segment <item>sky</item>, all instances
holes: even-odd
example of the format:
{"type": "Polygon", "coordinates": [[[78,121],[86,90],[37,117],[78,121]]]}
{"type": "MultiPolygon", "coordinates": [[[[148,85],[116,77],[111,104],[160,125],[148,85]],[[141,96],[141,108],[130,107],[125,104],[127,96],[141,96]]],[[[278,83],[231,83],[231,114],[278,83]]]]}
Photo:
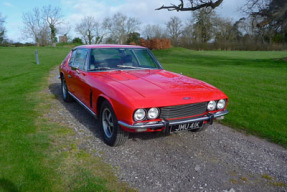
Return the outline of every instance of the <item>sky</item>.
{"type": "MultiPolygon", "coordinates": [[[[178,4],[179,0],[0,0],[0,14],[6,18],[5,28],[7,29],[6,36],[7,38],[16,42],[32,42],[32,39],[25,38],[21,32],[21,28],[23,28],[22,19],[23,13],[30,12],[33,8],[38,7],[40,8],[44,6],[49,5],[60,7],[62,11],[64,20],[72,27],[71,34],[68,34],[73,37],[78,36],[73,30],[76,24],[79,23],[82,18],[86,16],[92,16],[101,22],[105,17],[109,17],[119,12],[129,17],[134,17],[140,20],[143,26],[148,24],[164,26],[172,16],[176,16],[182,19],[183,23],[192,16],[191,12],[180,12],[163,10],[155,11],[155,9],[163,5],[178,4]]],[[[239,9],[248,0],[224,0],[220,7],[216,8],[217,14],[223,17],[231,19],[235,21],[241,18],[243,14],[239,9]]]]}

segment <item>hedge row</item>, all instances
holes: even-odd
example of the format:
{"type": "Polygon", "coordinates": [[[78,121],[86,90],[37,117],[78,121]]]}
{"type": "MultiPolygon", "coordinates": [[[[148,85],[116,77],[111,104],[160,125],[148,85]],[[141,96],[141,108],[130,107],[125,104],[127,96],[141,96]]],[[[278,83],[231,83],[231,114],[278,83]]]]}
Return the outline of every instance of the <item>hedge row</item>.
{"type": "Polygon", "coordinates": [[[152,50],[153,49],[167,49],[171,48],[171,44],[170,39],[149,39],[151,40],[140,39],[139,44],[140,42],[140,46],[143,46],[148,48],[152,50]]]}

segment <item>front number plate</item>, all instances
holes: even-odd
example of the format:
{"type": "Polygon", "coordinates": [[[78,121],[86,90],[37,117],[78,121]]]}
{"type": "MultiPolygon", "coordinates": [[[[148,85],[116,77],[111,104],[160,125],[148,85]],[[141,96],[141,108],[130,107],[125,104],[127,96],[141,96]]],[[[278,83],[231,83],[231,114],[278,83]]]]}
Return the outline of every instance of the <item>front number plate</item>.
{"type": "Polygon", "coordinates": [[[203,121],[199,121],[201,122],[196,122],[184,124],[175,125],[170,127],[170,131],[173,132],[188,130],[192,130],[200,128],[203,126],[203,121]]]}

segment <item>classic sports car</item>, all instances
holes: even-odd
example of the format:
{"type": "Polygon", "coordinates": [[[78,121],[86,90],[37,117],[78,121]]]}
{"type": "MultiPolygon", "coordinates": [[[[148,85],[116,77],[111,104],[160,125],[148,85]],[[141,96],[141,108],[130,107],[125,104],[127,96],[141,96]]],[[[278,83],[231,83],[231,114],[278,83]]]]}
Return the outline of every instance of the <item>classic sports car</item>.
{"type": "Polygon", "coordinates": [[[228,113],[226,106],[228,98],[225,94],[216,88],[204,82],[179,74],[164,70],[160,64],[153,55],[147,48],[138,46],[118,45],[84,45],[72,49],[60,66],[60,72],[62,95],[64,101],[68,102],[75,100],[85,107],[90,113],[98,118],[105,143],[111,146],[115,146],[123,144],[128,137],[128,132],[164,132],[168,134],[172,132],[184,130],[199,131],[212,124],[214,119],[219,119],[228,113]]]}

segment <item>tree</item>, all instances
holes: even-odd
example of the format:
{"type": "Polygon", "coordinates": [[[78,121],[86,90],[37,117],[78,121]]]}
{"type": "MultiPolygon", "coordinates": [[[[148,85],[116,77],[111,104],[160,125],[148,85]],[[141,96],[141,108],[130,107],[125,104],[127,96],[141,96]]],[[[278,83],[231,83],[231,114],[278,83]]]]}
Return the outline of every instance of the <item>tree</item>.
{"type": "Polygon", "coordinates": [[[6,30],[4,26],[5,20],[5,19],[1,14],[0,12],[0,45],[4,42],[5,34],[6,30]]]}
{"type": "Polygon", "coordinates": [[[45,6],[41,9],[36,7],[32,11],[24,13],[23,12],[22,18],[24,26],[23,30],[23,34],[24,34],[29,38],[33,38],[37,45],[46,45],[55,43],[56,41],[57,26],[63,21],[61,19],[60,8],[54,8],[50,5],[45,7],[45,6]]]}
{"type": "Polygon", "coordinates": [[[56,37],[57,29],[56,27],[60,24],[62,23],[62,19],[61,10],[59,7],[53,7],[50,5],[46,6],[45,5],[42,9],[42,14],[43,20],[45,20],[48,25],[50,29],[50,34],[51,42],[52,44],[56,43],[56,37]]]}
{"type": "Polygon", "coordinates": [[[165,38],[167,37],[166,30],[162,27],[159,25],[151,25],[149,24],[145,26],[143,30],[143,34],[147,40],[148,39],[159,38],[157,39],[165,38]]]}
{"type": "Polygon", "coordinates": [[[193,19],[188,19],[190,20],[187,20],[182,31],[181,40],[180,38],[181,44],[184,47],[190,47],[192,45],[194,38],[193,36],[194,32],[193,23],[194,25],[193,21],[194,23],[193,19]]]}
{"type": "Polygon", "coordinates": [[[230,19],[224,18],[219,17],[212,9],[208,8],[204,8],[193,12],[193,17],[189,20],[187,22],[182,32],[181,38],[180,38],[182,46],[191,48],[198,48],[202,49],[207,48],[206,43],[215,43],[214,46],[218,46],[218,48],[231,48],[229,46],[236,41],[238,36],[242,36],[238,28],[237,23],[235,27],[230,19]]]}
{"type": "Polygon", "coordinates": [[[257,21],[256,25],[260,31],[265,37],[265,40],[267,37],[267,40],[271,41],[273,36],[277,36],[277,38],[279,34],[285,36],[285,41],[287,41],[287,1],[285,0],[250,0],[245,6],[245,11],[250,14],[250,15],[253,19],[257,21]]]}
{"type": "Polygon", "coordinates": [[[173,16],[175,17],[171,17],[167,24],[166,23],[167,31],[171,40],[171,42],[174,46],[178,46],[179,42],[179,38],[182,32],[182,28],[183,26],[182,22],[179,17],[173,16]]]}
{"type": "Polygon", "coordinates": [[[202,43],[205,43],[209,41],[213,36],[214,28],[213,21],[215,17],[215,12],[210,8],[204,8],[193,12],[194,22],[193,28],[194,28],[193,34],[195,41],[202,43]]]}
{"type": "Polygon", "coordinates": [[[139,44],[140,36],[140,34],[136,32],[131,32],[133,33],[129,33],[127,39],[127,44],[130,44],[135,43],[137,46],[139,44]]]}
{"type": "Polygon", "coordinates": [[[70,23],[68,22],[64,22],[58,27],[57,31],[60,36],[64,36],[66,37],[68,42],[72,41],[72,40],[69,34],[72,29],[72,27],[70,23]]]}
{"type": "Polygon", "coordinates": [[[72,42],[72,43],[77,44],[83,44],[82,39],[78,37],[77,37],[73,39],[72,42]]]}
{"type": "Polygon", "coordinates": [[[85,16],[77,26],[76,24],[76,29],[75,29],[82,37],[86,44],[90,44],[94,43],[96,44],[101,43],[105,34],[102,29],[100,23],[97,22],[94,17],[90,16],[86,17],[85,16]]]}
{"type": "Polygon", "coordinates": [[[30,12],[23,13],[22,18],[24,26],[23,30],[23,34],[24,34],[29,38],[33,38],[37,45],[47,45],[49,41],[49,37],[48,27],[47,23],[43,20],[41,16],[41,12],[39,8],[35,8],[30,12]]]}
{"type": "Polygon", "coordinates": [[[109,42],[113,42],[115,43],[122,44],[126,43],[128,35],[129,34],[133,32],[136,32],[139,27],[140,23],[141,22],[137,19],[132,17],[128,17],[120,13],[117,13],[111,17],[109,17],[105,18],[103,24],[103,28],[107,29],[110,35],[109,40],[109,42]]]}
{"type": "Polygon", "coordinates": [[[155,9],[157,10],[166,9],[169,11],[175,11],[173,10],[180,11],[193,11],[198,10],[204,8],[211,8],[213,9],[219,6],[223,1],[224,0],[188,0],[188,5],[187,7],[184,0],[179,0],[180,2],[180,4],[178,5],[171,4],[170,6],[165,6],[163,5],[162,7],[155,9]]]}
{"type": "Polygon", "coordinates": [[[214,35],[215,41],[222,43],[227,42],[231,42],[235,40],[237,36],[240,36],[238,29],[234,26],[230,20],[221,18],[219,17],[215,17],[213,21],[214,29],[214,35]]]}
{"type": "Polygon", "coordinates": [[[254,16],[258,16],[262,19],[260,23],[258,23],[258,26],[261,27],[269,25],[276,28],[274,29],[277,30],[281,30],[287,27],[287,1],[285,0],[250,0],[245,6],[245,11],[251,15],[254,16]]]}

